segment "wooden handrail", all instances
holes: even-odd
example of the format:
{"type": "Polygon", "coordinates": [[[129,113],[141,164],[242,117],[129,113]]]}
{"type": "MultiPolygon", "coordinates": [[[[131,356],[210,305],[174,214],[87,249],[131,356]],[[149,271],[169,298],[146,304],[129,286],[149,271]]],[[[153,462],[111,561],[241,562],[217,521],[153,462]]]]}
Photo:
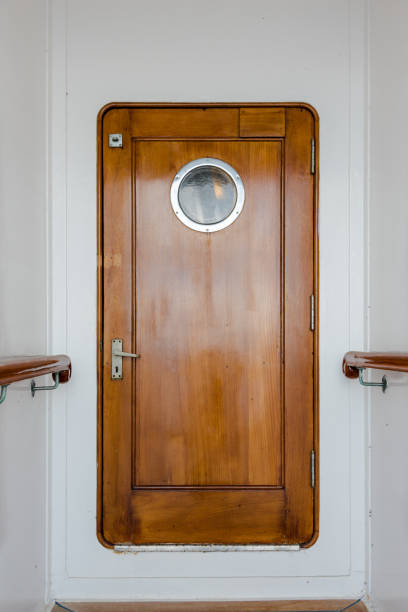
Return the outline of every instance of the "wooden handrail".
{"type": "Polygon", "coordinates": [[[36,356],[28,356],[0,357],[0,385],[5,386],[12,383],[48,374],[52,374],[54,379],[56,374],[59,374],[59,383],[65,383],[70,380],[72,368],[70,358],[65,355],[45,356],[41,354],[36,356]]]}
{"type": "Polygon", "coordinates": [[[343,360],[343,372],[347,378],[359,378],[359,370],[368,368],[375,369],[396,371],[403,372],[408,372],[408,353],[396,352],[360,352],[353,351],[345,353],[343,360]]]}

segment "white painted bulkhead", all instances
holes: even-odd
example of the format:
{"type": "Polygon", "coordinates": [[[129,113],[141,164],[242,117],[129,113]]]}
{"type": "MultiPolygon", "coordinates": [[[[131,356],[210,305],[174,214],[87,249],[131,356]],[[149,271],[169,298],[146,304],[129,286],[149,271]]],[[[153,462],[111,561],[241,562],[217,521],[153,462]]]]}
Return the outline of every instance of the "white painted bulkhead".
{"type": "Polygon", "coordinates": [[[50,321],[51,351],[69,353],[73,362],[73,381],[53,396],[51,426],[51,596],[63,599],[243,599],[356,596],[365,590],[366,545],[365,432],[364,392],[341,375],[341,358],[346,349],[364,346],[364,191],[365,169],[365,25],[364,2],[346,0],[302,2],[223,0],[214,2],[101,0],[56,0],[50,4],[50,108],[52,209],[51,214],[52,316],[50,321]],[[189,552],[118,554],[101,547],[96,538],[96,119],[100,107],[110,101],[304,101],[314,105],[320,116],[321,142],[320,214],[321,434],[321,491],[320,538],[315,546],[303,551],[203,553],[189,552]]]}
{"type": "MultiPolygon", "coordinates": [[[[46,111],[46,43],[46,4],[35,0],[1,0],[0,5],[0,63],[1,85],[0,108],[0,356],[46,353],[47,337],[47,242],[46,111]]],[[[0,612],[40,612],[44,609],[46,566],[47,450],[47,398],[43,392],[31,397],[29,380],[8,386],[6,401],[0,405],[0,612]]]]}
{"type": "MultiPolygon", "coordinates": [[[[403,0],[384,2],[375,0],[370,3],[369,23],[370,41],[369,52],[370,99],[369,132],[369,214],[367,232],[369,239],[369,350],[408,351],[408,319],[407,314],[408,292],[407,273],[408,251],[407,231],[408,223],[408,208],[407,204],[408,182],[406,145],[408,134],[406,115],[408,103],[408,80],[406,74],[408,58],[408,3],[403,0]]],[[[387,394],[371,392],[371,516],[371,562],[372,568],[371,589],[377,612],[405,612],[408,608],[408,523],[407,519],[408,497],[407,475],[408,467],[407,435],[408,425],[408,374],[387,372],[389,386],[387,394]]],[[[376,371],[372,379],[381,379],[382,373],[376,371]]]]}
{"type": "Polygon", "coordinates": [[[390,373],[388,393],[364,390],[341,375],[341,355],[348,349],[407,349],[405,116],[407,95],[406,64],[408,53],[406,38],[407,6],[404,0],[287,0],[151,1],[133,0],[4,0],[1,6],[2,76],[0,163],[0,278],[1,354],[67,352],[73,359],[73,381],[53,394],[30,396],[28,383],[11,387],[0,409],[0,612],[44,611],[44,599],[243,599],[356,596],[370,588],[377,612],[401,612],[408,607],[406,507],[406,376],[390,373]],[[321,534],[316,546],[306,551],[117,554],[100,546],[96,536],[96,117],[101,105],[114,101],[306,101],[315,106],[320,116],[321,140],[320,158],[321,474],[321,534]],[[372,445],[372,461],[367,464],[367,447],[372,445]],[[371,587],[365,584],[371,566],[371,587]]]}

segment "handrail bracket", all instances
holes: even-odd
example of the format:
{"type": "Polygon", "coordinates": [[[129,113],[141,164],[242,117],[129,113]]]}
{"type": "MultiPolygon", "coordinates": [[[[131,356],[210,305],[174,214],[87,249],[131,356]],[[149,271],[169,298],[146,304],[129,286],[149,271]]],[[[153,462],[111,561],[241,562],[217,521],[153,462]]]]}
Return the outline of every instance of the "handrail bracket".
{"type": "Polygon", "coordinates": [[[59,384],[59,372],[58,372],[54,374],[55,378],[55,383],[54,385],[46,386],[36,386],[34,378],[31,382],[31,393],[33,398],[35,397],[35,393],[38,391],[43,390],[54,390],[58,388],[59,384]]]}
{"type": "Polygon", "coordinates": [[[383,393],[385,393],[388,385],[387,379],[385,375],[382,377],[382,381],[380,382],[368,382],[363,380],[363,372],[365,368],[358,368],[359,376],[359,381],[362,386],[369,387],[382,387],[383,393]]]}
{"type": "Polygon", "coordinates": [[[0,404],[2,404],[6,398],[7,390],[8,385],[1,385],[0,396],[0,404]]]}

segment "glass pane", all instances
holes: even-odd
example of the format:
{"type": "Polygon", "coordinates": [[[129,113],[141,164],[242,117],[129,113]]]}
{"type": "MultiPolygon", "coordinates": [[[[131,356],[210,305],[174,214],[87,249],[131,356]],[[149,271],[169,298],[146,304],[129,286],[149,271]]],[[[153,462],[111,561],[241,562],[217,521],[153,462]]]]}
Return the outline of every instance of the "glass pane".
{"type": "Polygon", "coordinates": [[[179,188],[178,197],[180,206],[185,215],[194,222],[207,225],[218,223],[228,217],[234,208],[236,202],[237,194],[234,182],[228,174],[219,168],[211,166],[200,166],[190,171],[182,181],[179,188]]]}

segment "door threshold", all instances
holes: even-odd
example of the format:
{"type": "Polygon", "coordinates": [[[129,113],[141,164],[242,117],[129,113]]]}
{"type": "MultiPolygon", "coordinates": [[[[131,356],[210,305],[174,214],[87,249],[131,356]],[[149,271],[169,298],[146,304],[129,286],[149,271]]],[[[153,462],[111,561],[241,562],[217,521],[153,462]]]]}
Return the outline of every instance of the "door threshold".
{"type": "Polygon", "coordinates": [[[226,545],[214,544],[202,545],[164,544],[158,545],[115,545],[113,549],[117,552],[141,553],[139,552],[234,552],[241,551],[245,552],[276,551],[300,551],[300,545],[226,545]]]}

